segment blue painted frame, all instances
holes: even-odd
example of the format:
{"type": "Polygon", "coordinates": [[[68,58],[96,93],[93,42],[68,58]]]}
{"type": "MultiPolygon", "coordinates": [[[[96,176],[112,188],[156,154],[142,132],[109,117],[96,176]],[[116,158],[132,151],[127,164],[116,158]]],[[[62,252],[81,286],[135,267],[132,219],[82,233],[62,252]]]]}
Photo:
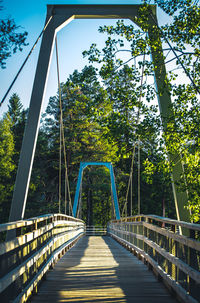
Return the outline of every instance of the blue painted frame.
{"type": "Polygon", "coordinates": [[[76,190],[73,207],[73,216],[76,217],[78,202],[79,195],[80,191],[80,187],[82,179],[83,170],[88,166],[90,165],[97,166],[104,166],[108,168],[110,172],[111,184],[112,191],[114,200],[114,204],[115,208],[116,219],[118,220],[120,219],[120,215],[118,201],[117,195],[115,182],[114,175],[113,167],[111,162],[81,162],[80,165],[79,173],[78,178],[76,190]]]}

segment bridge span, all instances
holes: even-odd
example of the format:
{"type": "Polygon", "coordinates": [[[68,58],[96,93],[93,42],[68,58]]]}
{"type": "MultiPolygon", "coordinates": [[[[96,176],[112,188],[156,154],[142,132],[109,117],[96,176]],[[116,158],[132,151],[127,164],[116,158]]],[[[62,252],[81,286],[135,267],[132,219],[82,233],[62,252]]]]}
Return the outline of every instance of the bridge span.
{"type": "Polygon", "coordinates": [[[200,225],[188,223],[152,215],[143,215],[113,220],[104,229],[98,228],[87,230],[83,221],[72,217],[60,214],[51,214],[43,216],[4,224],[0,224],[0,235],[1,239],[0,248],[0,302],[25,302],[29,300],[33,302],[116,302],[160,302],[164,303],[177,302],[185,302],[198,303],[200,298],[200,225]],[[12,240],[6,241],[6,232],[14,231],[12,240]],[[182,228],[188,236],[181,235],[182,228]]]}
{"type": "Polygon", "coordinates": [[[109,236],[86,236],[81,239],[56,265],[53,271],[48,274],[46,280],[42,284],[38,294],[33,298],[32,303],[43,302],[105,302],[134,302],[165,303],[176,302],[165,288],[155,277],[151,271],[135,256],[129,252],[109,236]]]}

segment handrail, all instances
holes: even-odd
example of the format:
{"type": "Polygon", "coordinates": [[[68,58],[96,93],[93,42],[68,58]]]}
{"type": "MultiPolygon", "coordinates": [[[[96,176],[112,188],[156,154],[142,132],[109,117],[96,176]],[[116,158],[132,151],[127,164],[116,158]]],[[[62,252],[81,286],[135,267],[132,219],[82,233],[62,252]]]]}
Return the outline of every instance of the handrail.
{"type": "Polygon", "coordinates": [[[188,302],[197,303],[200,297],[200,224],[189,223],[153,215],[138,215],[133,217],[121,218],[121,220],[112,220],[108,225],[108,233],[119,242],[130,250],[147,264],[160,277],[167,286],[175,292],[182,302],[188,302]],[[186,229],[189,236],[180,235],[179,228],[180,226],[186,229]]]}
{"type": "Polygon", "coordinates": [[[75,222],[80,221],[84,223],[82,220],[75,218],[71,216],[69,216],[62,214],[45,214],[47,215],[42,215],[37,217],[29,218],[31,219],[20,220],[18,221],[1,224],[0,225],[0,232],[18,228],[27,226],[32,225],[32,224],[41,222],[48,219],[54,218],[54,219],[59,216],[60,217],[64,218],[64,220],[69,221],[73,221],[75,222]]]}
{"type": "Polygon", "coordinates": [[[119,220],[112,220],[112,222],[119,222],[117,221],[126,222],[135,222],[139,220],[140,221],[145,221],[146,219],[150,219],[154,220],[158,222],[166,223],[167,224],[174,225],[182,227],[189,229],[194,229],[192,230],[200,231],[200,224],[186,222],[168,218],[164,217],[162,217],[155,215],[146,215],[140,214],[142,215],[138,215],[130,217],[123,217],[119,220]]]}
{"type": "Polygon", "coordinates": [[[76,218],[60,214],[49,214],[29,219],[3,224],[0,225],[0,235],[2,239],[7,231],[14,231],[14,235],[16,235],[13,239],[0,243],[0,295],[3,302],[26,302],[30,295],[37,290],[37,285],[46,273],[49,268],[53,266],[56,262],[70,247],[74,245],[79,238],[84,234],[85,228],[84,222],[76,218]]]}
{"type": "Polygon", "coordinates": [[[86,226],[86,237],[87,235],[90,236],[95,236],[100,235],[102,236],[107,235],[107,227],[103,226],[95,226],[91,225],[93,226],[86,226]]]}

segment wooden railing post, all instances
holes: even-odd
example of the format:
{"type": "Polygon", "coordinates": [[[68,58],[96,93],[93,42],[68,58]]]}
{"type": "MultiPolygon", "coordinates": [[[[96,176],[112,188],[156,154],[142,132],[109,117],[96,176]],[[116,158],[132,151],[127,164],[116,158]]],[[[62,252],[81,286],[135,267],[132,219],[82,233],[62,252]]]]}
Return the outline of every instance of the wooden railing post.
{"type": "MultiPolygon", "coordinates": [[[[200,260],[197,259],[197,255],[196,251],[192,248],[190,246],[188,254],[188,262],[190,266],[198,271],[199,269],[200,260]]],[[[200,287],[191,277],[187,277],[189,278],[189,291],[193,297],[199,300],[200,296],[200,287]]],[[[195,239],[195,230],[190,230],[190,238],[195,239]]]]}
{"type": "Polygon", "coordinates": [[[0,242],[0,257],[4,259],[5,268],[2,268],[2,264],[1,262],[0,291],[0,296],[3,297],[2,293],[6,294],[6,299],[1,302],[7,302],[11,301],[18,302],[23,302],[33,291],[37,292],[37,285],[50,267],[58,258],[58,256],[62,256],[66,247],[72,246],[74,242],[82,236],[84,223],[80,220],[65,216],[47,215],[34,218],[0,225],[0,233],[14,230],[17,234],[18,237],[5,242],[0,242]],[[54,234],[54,223],[56,228],[58,225],[60,220],[60,226],[54,234]]]}
{"type": "Polygon", "coordinates": [[[200,250],[200,246],[199,237],[197,240],[196,233],[200,234],[200,224],[194,224],[157,216],[153,215],[146,215],[143,222],[140,216],[131,217],[132,226],[128,227],[126,222],[131,221],[123,217],[122,229],[113,221],[114,231],[113,236],[118,235],[115,239],[133,251],[138,258],[142,257],[144,259],[144,263],[148,264],[149,268],[154,270],[161,279],[165,281],[165,282],[171,290],[175,291],[181,302],[186,302],[197,303],[200,297],[200,264],[199,260],[200,250]],[[179,231],[179,227],[183,228],[189,232],[190,232],[190,237],[180,235],[179,231]],[[143,242],[141,246],[141,239],[143,239],[143,242]],[[143,226],[141,226],[141,221],[143,226]]]}
{"type": "MultiPolygon", "coordinates": [[[[177,256],[176,247],[176,242],[172,237],[171,239],[171,254],[175,256],[175,257],[177,256]]],[[[172,271],[171,275],[174,280],[176,280],[177,276],[175,263],[174,265],[172,262],[172,271]]],[[[177,226],[175,225],[171,225],[171,230],[175,235],[177,228],[177,226]]]]}

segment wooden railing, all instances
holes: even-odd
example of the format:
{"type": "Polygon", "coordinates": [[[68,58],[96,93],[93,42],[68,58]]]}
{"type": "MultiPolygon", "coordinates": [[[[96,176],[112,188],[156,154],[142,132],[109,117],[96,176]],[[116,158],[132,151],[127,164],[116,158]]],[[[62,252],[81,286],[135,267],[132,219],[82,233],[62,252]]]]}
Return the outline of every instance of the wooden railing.
{"type": "Polygon", "coordinates": [[[152,215],[149,216],[143,215],[120,219],[118,220],[113,220],[108,225],[108,233],[119,242],[131,251],[146,263],[166,285],[171,291],[177,295],[181,302],[191,302],[195,303],[200,302],[200,224],[193,224],[156,216],[152,215]],[[180,235],[179,228],[183,228],[189,236],[180,235]]]}
{"type": "Polygon", "coordinates": [[[85,227],[83,221],[69,216],[58,214],[51,214],[47,215],[20,221],[0,225],[0,240],[1,238],[0,248],[0,302],[25,302],[33,292],[37,292],[37,285],[45,275],[48,269],[54,266],[55,262],[84,234],[85,227]],[[6,241],[6,233],[10,232],[14,230],[15,238],[9,241],[6,241]]]}
{"type": "Polygon", "coordinates": [[[107,227],[101,226],[86,226],[86,235],[89,236],[102,236],[107,235],[107,227]]]}

